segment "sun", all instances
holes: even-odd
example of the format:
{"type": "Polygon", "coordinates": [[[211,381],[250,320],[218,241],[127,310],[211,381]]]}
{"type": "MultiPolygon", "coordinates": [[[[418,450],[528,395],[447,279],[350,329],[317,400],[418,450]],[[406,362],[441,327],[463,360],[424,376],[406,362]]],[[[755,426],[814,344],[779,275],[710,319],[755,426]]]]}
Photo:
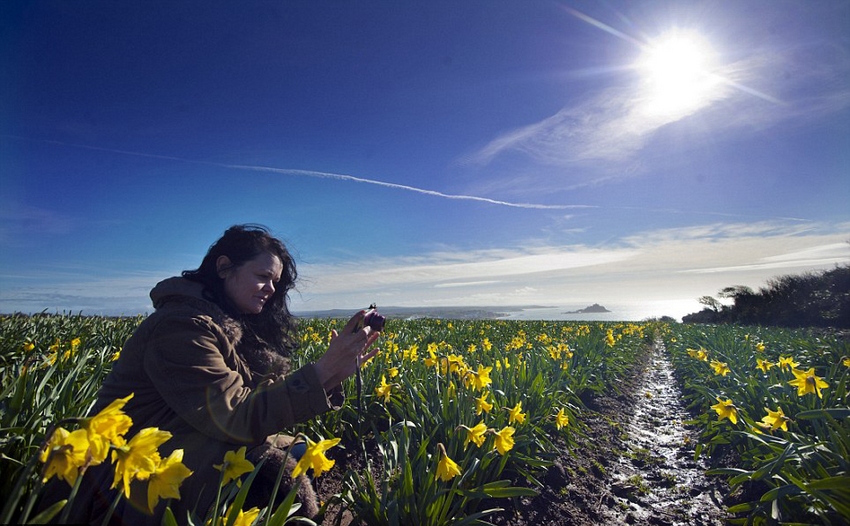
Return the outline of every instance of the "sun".
{"type": "Polygon", "coordinates": [[[693,112],[710,102],[717,93],[717,89],[720,84],[719,79],[713,72],[716,67],[716,54],[709,43],[696,32],[677,30],[665,34],[645,46],[636,64],[637,69],[641,76],[642,96],[645,103],[644,109],[651,114],[671,116],[680,116],[693,112]]]}

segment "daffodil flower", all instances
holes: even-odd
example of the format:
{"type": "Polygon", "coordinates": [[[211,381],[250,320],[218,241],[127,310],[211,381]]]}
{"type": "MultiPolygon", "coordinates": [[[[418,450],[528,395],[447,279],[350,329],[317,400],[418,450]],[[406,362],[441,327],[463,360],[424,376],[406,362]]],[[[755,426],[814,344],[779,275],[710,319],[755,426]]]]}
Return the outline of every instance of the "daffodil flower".
{"type": "Polygon", "coordinates": [[[764,408],[768,415],[762,418],[762,422],[758,423],[760,427],[774,431],[781,429],[788,432],[787,423],[791,419],[785,416],[780,406],[775,412],[768,408],[764,408]]]}
{"type": "Polygon", "coordinates": [[[728,418],[735,425],[737,422],[737,409],[730,399],[723,401],[718,397],[717,399],[718,403],[710,407],[718,414],[719,421],[728,418]]]}
{"type": "Polygon", "coordinates": [[[555,416],[555,421],[557,429],[559,430],[569,425],[569,418],[564,409],[560,408],[559,412],[555,416]]]}
{"type": "Polygon", "coordinates": [[[509,410],[509,423],[513,424],[515,422],[520,424],[524,423],[526,417],[526,413],[522,413],[522,401],[519,401],[514,407],[509,410]]]}
{"type": "Polygon", "coordinates": [[[60,427],[54,431],[47,445],[40,455],[39,460],[45,464],[43,475],[43,482],[46,482],[55,475],[60,479],[64,480],[73,486],[81,468],[89,462],[88,454],[89,448],[88,436],[85,430],[81,429],[72,432],[60,427]]]}
{"type": "Polygon", "coordinates": [[[161,458],[158,452],[158,447],[172,436],[170,432],[161,430],[155,427],[142,429],[126,444],[117,448],[112,451],[112,459],[115,464],[115,473],[112,488],[118,487],[119,483],[123,483],[121,488],[126,498],[130,498],[130,481],[135,480],[147,480],[160,464],[161,458]]]}
{"type": "Polygon", "coordinates": [[[777,365],[778,365],[781,371],[787,369],[792,371],[797,368],[800,364],[794,361],[793,357],[780,357],[777,365]]]}
{"type": "Polygon", "coordinates": [[[232,526],[251,526],[256,520],[260,513],[260,509],[256,507],[253,507],[247,511],[240,510],[232,526]]]}
{"type": "Polygon", "coordinates": [[[708,361],[708,354],[706,350],[701,348],[697,350],[693,349],[688,349],[689,356],[701,361],[708,361]]]}
{"type": "Polygon", "coordinates": [[[442,443],[438,443],[438,447],[440,451],[440,459],[437,468],[436,477],[442,481],[447,482],[462,473],[457,463],[455,462],[448,456],[442,443]]]}
{"type": "Polygon", "coordinates": [[[169,498],[180,499],[179,488],[183,481],[193,473],[182,462],[184,449],[176,449],[166,459],[161,461],[154,471],[150,474],[148,485],[148,507],[152,513],[161,498],[171,499],[169,498]]]}
{"type": "Polygon", "coordinates": [[[476,411],[476,415],[480,415],[482,412],[489,413],[492,408],[493,408],[493,404],[487,401],[489,394],[488,392],[483,392],[480,397],[479,397],[474,400],[476,411]]]}
{"type": "Polygon", "coordinates": [[[392,384],[387,384],[385,375],[382,375],[381,382],[379,386],[375,388],[375,392],[377,396],[383,398],[384,403],[388,402],[390,398],[392,389],[392,384]]]}
{"type": "Polygon", "coordinates": [[[453,373],[463,372],[461,371],[468,369],[468,367],[464,360],[462,356],[454,354],[449,354],[447,358],[448,366],[448,372],[453,373]]]}
{"type": "Polygon", "coordinates": [[[86,420],[84,426],[90,442],[92,456],[95,462],[99,463],[106,459],[110,445],[121,446],[125,444],[124,436],[129,430],[133,423],[131,418],[123,412],[123,408],[134,395],[132,394],[115,400],[97,414],[86,420]]]}
{"type": "Polygon", "coordinates": [[[323,472],[328,470],[334,466],[335,460],[328,459],[325,455],[325,452],[339,443],[341,439],[340,438],[321,440],[317,443],[308,438],[306,451],[292,471],[291,476],[293,479],[312,468],[314,477],[319,477],[323,472]]]}
{"type": "Polygon", "coordinates": [[[819,377],[815,375],[814,368],[810,368],[808,371],[804,371],[795,369],[791,370],[795,377],[795,379],[788,382],[792,386],[797,387],[797,392],[798,396],[803,396],[810,393],[816,393],[818,398],[822,398],[821,389],[829,387],[829,384],[827,383],[819,377]]]}
{"type": "Polygon", "coordinates": [[[478,391],[485,389],[492,381],[489,375],[493,368],[494,367],[486,367],[479,365],[476,373],[469,373],[469,377],[471,380],[471,384],[474,389],[478,391]]]}
{"type": "Polygon", "coordinates": [[[417,344],[413,344],[408,347],[402,351],[402,355],[404,360],[416,361],[418,358],[418,351],[419,347],[417,344]]]}
{"type": "Polygon", "coordinates": [[[483,421],[478,424],[472,428],[467,428],[463,425],[467,432],[466,438],[464,444],[464,448],[471,442],[475,443],[478,448],[482,446],[486,438],[487,427],[483,421]]]}
{"type": "Polygon", "coordinates": [[[225,453],[223,464],[213,466],[216,470],[223,471],[223,478],[221,484],[223,486],[227,485],[232,480],[239,480],[236,484],[241,484],[241,480],[238,479],[244,474],[253,471],[254,465],[246,459],[246,446],[242,446],[236,451],[229,451],[225,453]]]}
{"type": "MultiPolygon", "coordinates": [[[[240,509],[237,514],[232,526],[251,526],[256,520],[260,513],[260,509],[256,507],[253,507],[246,511],[240,509]]],[[[225,512],[223,516],[219,517],[218,526],[223,526],[227,523],[227,519],[230,515],[233,509],[231,504],[225,512]]]]}
{"type": "Polygon", "coordinates": [[[513,448],[515,442],[514,441],[513,436],[515,432],[515,427],[507,426],[499,431],[494,431],[495,437],[495,447],[498,451],[500,455],[504,455],[513,448]]]}
{"type": "Polygon", "coordinates": [[[774,363],[766,360],[760,359],[757,359],[757,368],[761,370],[766,373],[774,366],[774,363]]]}
{"type": "Polygon", "coordinates": [[[716,375],[720,375],[725,377],[732,370],[728,366],[726,362],[721,362],[717,360],[712,360],[709,365],[713,368],[716,375]]]}

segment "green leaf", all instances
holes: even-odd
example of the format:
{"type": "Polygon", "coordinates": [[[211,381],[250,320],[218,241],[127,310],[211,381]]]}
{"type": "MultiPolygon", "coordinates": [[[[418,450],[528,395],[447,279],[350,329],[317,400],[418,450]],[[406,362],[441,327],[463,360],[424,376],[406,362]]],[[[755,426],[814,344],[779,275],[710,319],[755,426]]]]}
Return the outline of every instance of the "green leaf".
{"type": "Polygon", "coordinates": [[[484,493],[490,497],[495,498],[508,498],[524,496],[534,497],[539,494],[537,491],[531,488],[513,487],[506,487],[504,488],[499,488],[485,489],[484,493]]]}
{"type": "Polygon", "coordinates": [[[232,526],[243,506],[252,483],[259,472],[265,460],[264,458],[256,465],[254,470],[249,475],[242,484],[236,496],[230,506],[230,511],[227,517],[226,526],[232,526]]]}
{"type": "Polygon", "coordinates": [[[60,500],[28,521],[28,524],[49,524],[55,516],[60,512],[68,501],[66,500],[60,500]]]}
{"type": "Polygon", "coordinates": [[[741,475],[751,475],[752,471],[745,470],[738,468],[716,468],[705,471],[707,475],[724,475],[728,476],[741,475]]]}
{"type": "Polygon", "coordinates": [[[163,526],[178,526],[176,519],[170,507],[170,506],[165,508],[161,524],[163,526]]]}
{"type": "Polygon", "coordinates": [[[730,513],[742,513],[752,511],[756,507],[754,503],[744,503],[729,507],[727,511],[730,513]]]}
{"type": "Polygon", "coordinates": [[[778,500],[790,495],[797,495],[802,493],[802,490],[797,486],[793,484],[789,484],[775,488],[774,488],[763,494],[759,501],[764,502],[768,502],[778,500]]]}
{"type": "Polygon", "coordinates": [[[845,492],[850,492],[850,476],[835,476],[811,482],[806,486],[812,489],[823,490],[842,490],[845,492]]]}
{"type": "Polygon", "coordinates": [[[850,408],[829,408],[825,409],[820,409],[804,411],[796,414],[795,418],[799,420],[811,420],[822,419],[830,417],[839,420],[850,418],[850,408]]]}
{"type": "Polygon", "coordinates": [[[280,526],[284,524],[292,512],[297,511],[300,505],[294,509],[292,509],[300,483],[299,479],[295,479],[293,486],[281,504],[277,508],[271,517],[268,522],[268,526],[280,526]]]}

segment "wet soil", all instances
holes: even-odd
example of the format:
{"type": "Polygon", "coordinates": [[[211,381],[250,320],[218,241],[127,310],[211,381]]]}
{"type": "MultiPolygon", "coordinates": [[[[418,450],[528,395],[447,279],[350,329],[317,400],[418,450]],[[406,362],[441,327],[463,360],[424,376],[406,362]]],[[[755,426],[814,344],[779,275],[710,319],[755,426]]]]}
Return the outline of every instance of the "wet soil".
{"type": "MultiPolygon", "coordinates": [[[[505,510],[483,518],[498,526],[552,525],[583,526],[595,525],[718,526],[725,524],[728,488],[719,480],[705,477],[705,463],[694,460],[695,431],[682,423],[689,419],[664,348],[658,345],[650,347],[641,361],[619,385],[619,393],[608,393],[588,398],[582,418],[586,425],[578,439],[578,446],[571,451],[561,438],[552,437],[562,453],[540,478],[543,487],[534,488],[540,493],[535,497],[485,502],[480,509],[499,507],[505,510]]],[[[320,499],[327,499],[341,488],[331,479],[325,479],[317,488],[320,499]]],[[[330,512],[322,524],[336,524],[336,517],[330,512]]],[[[357,463],[353,458],[339,458],[342,464],[357,463]]],[[[516,480],[513,485],[528,486],[526,480],[516,480]]]]}

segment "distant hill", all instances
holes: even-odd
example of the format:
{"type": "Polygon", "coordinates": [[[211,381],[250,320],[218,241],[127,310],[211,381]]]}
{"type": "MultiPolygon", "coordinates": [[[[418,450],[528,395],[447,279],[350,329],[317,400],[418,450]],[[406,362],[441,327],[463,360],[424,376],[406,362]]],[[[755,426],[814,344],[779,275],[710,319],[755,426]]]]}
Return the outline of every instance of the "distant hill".
{"type": "Polygon", "coordinates": [[[594,304],[579,310],[565,312],[565,314],[576,314],[599,313],[604,313],[613,312],[602,306],[597,303],[594,304]]]}

